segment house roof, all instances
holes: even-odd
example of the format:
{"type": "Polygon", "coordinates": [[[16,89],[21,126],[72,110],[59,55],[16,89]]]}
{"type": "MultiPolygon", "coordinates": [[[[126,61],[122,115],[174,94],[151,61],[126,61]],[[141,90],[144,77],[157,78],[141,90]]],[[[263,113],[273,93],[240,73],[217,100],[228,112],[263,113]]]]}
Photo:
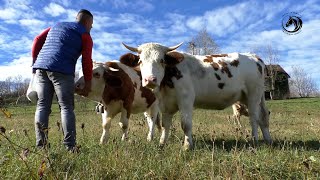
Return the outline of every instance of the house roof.
{"type": "Polygon", "coordinates": [[[282,73],[288,76],[288,78],[290,78],[289,74],[278,64],[272,64],[270,65],[266,65],[267,73],[267,75],[271,74],[271,72],[272,70],[277,72],[278,73],[282,73]]]}

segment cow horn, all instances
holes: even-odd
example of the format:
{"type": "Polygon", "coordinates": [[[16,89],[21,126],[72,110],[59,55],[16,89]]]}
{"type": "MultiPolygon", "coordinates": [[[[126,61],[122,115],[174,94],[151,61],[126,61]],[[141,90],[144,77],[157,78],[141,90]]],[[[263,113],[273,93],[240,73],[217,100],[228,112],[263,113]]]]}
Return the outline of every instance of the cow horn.
{"type": "Polygon", "coordinates": [[[123,42],[122,43],[125,47],[131,51],[139,53],[139,52],[138,48],[132,47],[131,47],[127,45],[123,42]]]}
{"type": "Polygon", "coordinates": [[[119,69],[114,69],[116,68],[109,67],[109,70],[115,72],[119,71],[119,69]]]}
{"type": "Polygon", "coordinates": [[[168,51],[172,51],[180,47],[183,43],[182,41],[181,43],[175,46],[170,47],[169,46],[168,51]]]}

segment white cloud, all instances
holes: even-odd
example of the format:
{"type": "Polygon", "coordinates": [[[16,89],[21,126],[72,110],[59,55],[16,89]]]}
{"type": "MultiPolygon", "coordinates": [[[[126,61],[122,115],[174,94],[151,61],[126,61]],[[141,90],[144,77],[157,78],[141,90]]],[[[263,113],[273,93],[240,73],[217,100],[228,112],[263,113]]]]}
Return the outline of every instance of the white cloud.
{"type": "Polygon", "coordinates": [[[76,18],[78,12],[76,10],[70,9],[66,9],[66,13],[65,11],[67,17],[66,18],[61,20],[62,21],[66,21],[73,22],[77,19],[76,18]]]}
{"type": "Polygon", "coordinates": [[[205,27],[210,32],[218,36],[222,36],[233,31],[249,21],[245,21],[245,17],[249,17],[248,15],[249,13],[251,17],[256,15],[249,11],[252,11],[252,6],[249,1],[244,3],[239,3],[231,6],[223,7],[209,11],[205,12],[203,16],[193,17],[192,17],[187,21],[187,25],[191,28],[198,31],[205,27]]]}
{"type": "Polygon", "coordinates": [[[116,25],[115,21],[114,23],[114,18],[110,17],[107,13],[95,13],[97,14],[93,14],[94,18],[93,23],[93,27],[92,31],[98,31],[103,30],[103,28],[111,27],[112,26],[116,25]]]}
{"type": "Polygon", "coordinates": [[[297,4],[288,8],[289,12],[295,12],[302,16],[302,20],[310,20],[319,19],[320,17],[319,11],[320,7],[319,1],[315,0],[307,0],[302,3],[296,2],[297,4]]]}
{"type": "MultiPolygon", "coordinates": [[[[6,51],[6,53],[11,53],[11,56],[7,58],[19,56],[20,53],[30,52],[31,51],[32,41],[31,39],[25,36],[23,36],[18,39],[14,39],[11,37],[5,38],[5,42],[0,44],[0,50],[6,51]]],[[[14,38],[16,38],[15,36],[14,38]]]]}
{"type": "Polygon", "coordinates": [[[128,6],[130,4],[125,0],[111,0],[110,3],[116,8],[123,8],[128,6]]]}
{"type": "Polygon", "coordinates": [[[47,24],[46,22],[38,19],[22,19],[20,20],[19,21],[20,25],[25,27],[29,29],[29,34],[30,34],[34,35],[32,34],[38,33],[42,30],[46,28],[47,24]]]}
{"type": "Polygon", "coordinates": [[[2,19],[6,21],[15,20],[19,18],[21,14],[18,12],[13,8],[8,8],[0,10],[0,15],[1,13],[0,19],[2,19]]]}
{"type": "Polygon", "coordinates": [[[59,4],[61,4],[66,7],[70,7],[68,6],[72,5],[72,1],[68,0],[56,0],[52,1],[55,2],[59,4]]]}
{"type": "Polygon", "coordinates": [[[202,29],[205,25],[206,24],[205,19],[206,18],[198,16],[196,17],[192,17],[187,20],[186,25],[190,28],[198,31],[202,29]]]}
{"type": "Polygon", "coordinates": [[[11,0],[4,0],[4,6],[7,7],[11,7],[17,9],[23,10],[27,10],[30,9],[30,4],[32,4],[32,0],[13,0],[15,1],[11,0]]]}
{"type": "Polygon", "coordinates": [[[0,48],[1,50],[1,45],[5,43],[6,41],[7,43],[8,35],[4,33],[0,33],[0,48]]]}
{"type": "Polygon", "coordinates": [[[102,3],[102,4],[106,5],[107,4],[112,4],[113,7],[117,9],[128,9],[141,11],[146,12],[154,10],[155,7],[147,0],[137,0],[133,2],[132,1],[124,0],[103,0],[102,3]]]}
{"type": "Polygon", "coordinates": [[[208,32],[216,36],[221,37],[229,36],[237,33],[244,30],[251,29],[261,28],[265,27],[269,27],[271,22],[274,21],[277,14],[283,10],[289,4],[286,2],[278,2],[275,6],[275,2],[244,1],[239,3],[228,6],[218,8],[210,11],[206,11],[202,16],[189,17],[186,22],[187,27],[197,31],[201,30],[203,28],[207,28],[208,32]]]}
{"type": "Polygon", "coordinates": [[[123,37],[119,34],[104,32],[100,32],[96,34],[95,35],[99,41],[96,43],[118,43],[122,42],[123,37]]]}
{"type": "Polygon", "coordinates": [[[145,0],[138,0],[136,3],[136,7],[133,8],[139,8],[141,12],[142,11],[153,11],[155,8],[153,5],[145,0]]]}
{"type": "Polygon", "coordinates": [[[31,63],[32,61],[31,57],[30,57],[25,54],[26,55],[23,55],[17,59],[14,59],[11,63],[4,66],[0,66],[0,81],[4,81],[6,78],[10,77],[14,77],[18,75],[20,75],[24,78],[30,78],[32,73],[31,63]]]}
{"type": "Polygon", "coordinates": [[[184,33],[189,30],[185,24],[186,17],[183,15],[174,13],[170,13],[167,15],[168,19],[170,25],[168,29],[169,29],[171,35],[175,35],[184,34],[184,33]]]}
{"type": "Polygon", "coordinates": [[[44,8],[44,12],[54,17],[60,16],[60,15],[65,13],[66,11],[61,5],[54,3],[50,3],[49,5],[44,8]]]}
{"type": "Polygon", "coordinates": [[[33,8],[32,0],[13,0],[15,1],[9,0],[4,0],[3,4],[0,5],[2,5],[0,11],[1,17],[0,15],[0,20],[3,19],[6,23],[10,24],[14,24],[18,23],[15,21],[18,20],[23,17],[24,18],[30,18],[34,16],[35,16],[36,12],[33,8]]]}

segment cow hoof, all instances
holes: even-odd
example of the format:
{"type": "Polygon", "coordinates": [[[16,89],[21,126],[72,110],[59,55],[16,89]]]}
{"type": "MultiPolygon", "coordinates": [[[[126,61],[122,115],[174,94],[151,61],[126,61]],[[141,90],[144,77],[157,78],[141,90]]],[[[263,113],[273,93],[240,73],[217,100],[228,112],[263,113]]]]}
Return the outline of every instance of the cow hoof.
{"type": "Polygon", "coordinates": [[[124,134],[121,138],[121,141],[127,141],[128,139],[129,138],[125,135],[124,134]]]}
{"type": "Polygon", "coordinates": [[[190,143],[185,143],[183,147],[183,151],[184,150],[186,151],[193,150],[193,145],[189,144],[190,143]]]}
{"type": "Polygon", "coordinates": [[[102,145],[107,143],[109,141],[106,139],[101,139],[99,144],[102,145]]]}
{"type": "Polygon", "coordinates": [[[154,136],[148,135],[147,140],[148,142],[152,141],[153,137],[154,136]]]}
{"type": "Polygon", "coordinates": [[[159,146],[158,146],[160,150],[164,149],[165,145],[166,144],[159,144],[159,146]]]}

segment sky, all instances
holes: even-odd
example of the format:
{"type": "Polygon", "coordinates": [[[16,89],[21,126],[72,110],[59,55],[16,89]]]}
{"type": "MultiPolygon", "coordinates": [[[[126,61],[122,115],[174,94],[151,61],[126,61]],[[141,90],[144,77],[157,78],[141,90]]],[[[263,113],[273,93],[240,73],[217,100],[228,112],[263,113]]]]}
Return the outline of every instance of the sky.
{"type": "MultiPolygon", "coordinates": [[[[279,59],[278,63],[290,74],[293,65],[303,68],[317,83],[320,90],[320,1],[312,0],[299,1],[293,0],[277,1],[279,0],[260,1],[246,0],[242,1],[232,0],[138,0],[76,0],[54,0],[50,1],[44,0],[0,0],[0,81],[10,77],[21,75],[24,79],[31,77],[31,49],[34,37],[43,31],[46,27],[51,27],[58,22],[67,21],[75,21],[76,14],[81,9],[88,9],[95,16],[91,35],[94,43],[92,59],[99,62],[119,59],[121,55],[129,51],[122,46],[121,41],[131,46],[136,46],[149,42],[156,42],[168,46],[172,46],[184,41],[178,51],[186,51],[187,43],[200,31],[205,28],[209,34],[219,46],[222,53],[243,52],[249,52],[258,47],[272,46],[278,53],[279,59]],[[281,25],[283,19],[289,13],[297,13],[304,24],[299,33],[291,35],[284,32],[281,25]]],[[[81,59],[78,59],[77,70],[81,72],[81,59]]]]}

